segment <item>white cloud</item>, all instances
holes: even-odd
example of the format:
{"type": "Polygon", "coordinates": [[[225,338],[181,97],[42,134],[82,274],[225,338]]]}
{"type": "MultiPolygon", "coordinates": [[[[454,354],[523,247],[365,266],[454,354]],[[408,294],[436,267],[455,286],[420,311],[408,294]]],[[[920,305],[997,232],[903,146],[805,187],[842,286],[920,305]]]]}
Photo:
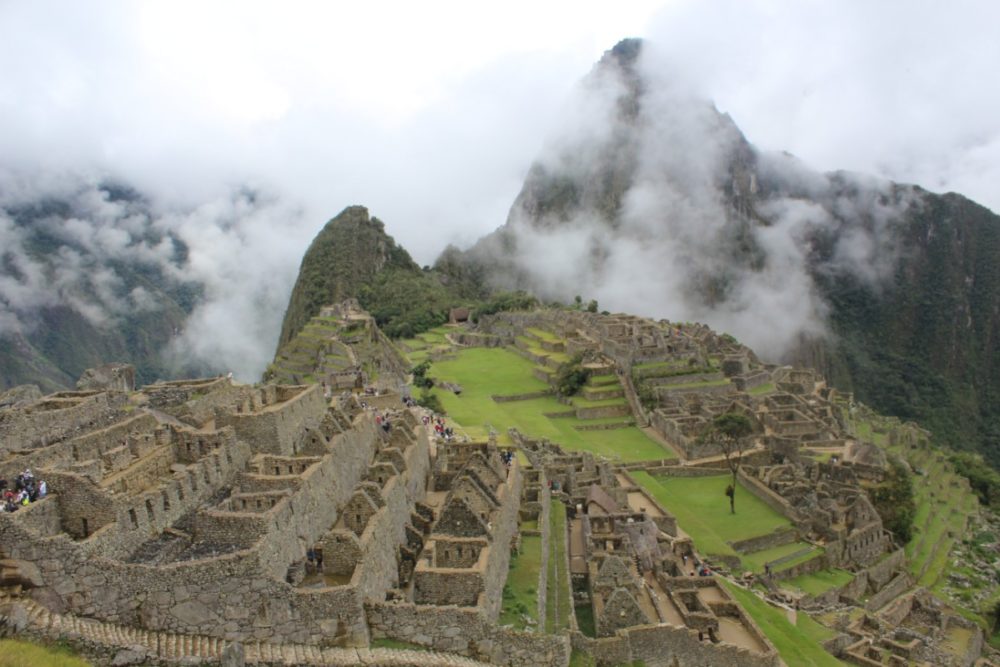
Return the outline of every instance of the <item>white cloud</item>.
{"type": "MultiPolygon", "coordinates": [[[[612,3],[514,0],[491,4],[438,0],[419,4],[382,1],[361,3],[161,0],[147,2],[38,0],[0,6],[0,200],[66,192],[79,196],[78,184],[111,176],[149,195],[155,215],[149,220],[124,214],[106,201],[91,201],[81,224],[60,230],[102,257],[141,256],[146,261],[169,265],[172,243],[131,242],[141,229],[177,229],[192,245],[189,275],[205,281],[218,311],[202,310],[191,326],[204,355],[224,354],[220,333],[233,312],[279,320],[286,291],[311,235],[346,205],[365,204],[421,264],[431,263],[447,242],[469,244],[502,223],[530,165],[554,131],[595,117],[566,107],[570,89],[606,49],[625,36],[649,37],[663,90],[692,87],[730,114],[751,141],[765,149],[790,151],[818,170],[852,169],[941,190],[956,189],[1000,211],[1000,94],[991,84],[1000,50],[993,28],[1000,23],[1000,5],[964,0],[948,3],[739,0],[612,3]],[[245,186],[276,194],[265,210],[240,211],[232,193],[245,186]],[[254,265],[273,278],[270,284],[250,283],[254,265]],[[243,281],[235,294],[226,291],[227,280],[243,281]],[[217,225],[212,216],[236,222],[217,225]]],[[[14,305],[62,298],[42,293],[48,279],[27,257],[18,256],[20,278],[0,277],[0,320],[16,323],[14,305]]],[[[705,234],[718,220],[702,200],[638,188],[629,195],[636,211],[659,207],[677,217],[699,210],[705,226],[673,229],[687,235],[705,234]]],[[[693,169],[712,164],[699,145],[685,145],[683,154],[644,153],[648,168],[698,182],[693,169]]],[[[260,323],[241,320],[229,347],[260,366],[270,354],[260,323]]],[[[611,257],[609,266],[625,275],[636,272],[630,258],[653,252],[640,244],[611,257]]],[[[667,114],[652,120],[664,142],[678,118],[667,114]]],[[[851,255],[872,256],[862,239],[855,239],[851,255]]],[[[108,282],[100,282],[107,307],[115,309],[108,282]]],[[[582,232],[579,243],[596,242],[582,232]]]]}

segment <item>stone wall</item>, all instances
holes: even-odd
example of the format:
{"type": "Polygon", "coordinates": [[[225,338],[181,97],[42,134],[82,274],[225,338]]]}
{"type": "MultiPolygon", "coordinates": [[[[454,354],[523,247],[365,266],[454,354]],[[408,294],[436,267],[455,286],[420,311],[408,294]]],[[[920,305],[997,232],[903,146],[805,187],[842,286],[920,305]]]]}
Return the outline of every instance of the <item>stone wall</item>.
{"type": "Polygon", "coordinates": [[[794,542],[799,539],[799,532],[793,528],[780,529],[768,534],[730,543],[734,550],[746,554],[757,552],[794,542]]]}
{"type": "Polygon", "coordinates": [[[267,538],[262,541],[259,548],[263,562],[268,564],[267,575],[279,580],[283,579],[288,565],[302,558],[308,547],[316,543],[324,533],[332,527],[338,518],[338,508],[343,506],[351,496],[356,483],[364,474],[373,456],[378,438],[373,418],[367,412],[356,419],[353,430],[334,437],[331,446],[332,452],[319,463],[312,466],[302,475],[302,486],[287,502],[288,510],[274,519],[267,538]]]}
{"type": "Polygon", "coordinates": [[[549,390],[544,390],[513,395],[491,395],[492,400],[498,403],[528,400],[550,396],[554,395],[554,390],[548,389],[549,390]]]}
{"type": "MultiPolygon", "coordinates": [[[[419,560],[414,571],[414,594],[417,601],[444,605],[449,604],[479,604],[484,617],[496,620],[503,599],[501,594],[509,569],[510,549],[517,529],[523,481],[519,462],[515,458],[507,472],[506,480],[500,483],[494,492],[500,505],[490,516],[492,523],[490,547],[481,554],[475,568],[466,570],[455,568],[440,568],[436,562],[428,563],[425,557],[419,560]]],[[[433,532],[430,539],[436,539],[433,532]]],[[[454,508],[454,502],[448,506],[454,508]]]]}
{"type": "Polygon", "coordinates": [[[249,413],[232,413],[221,410],[216,411],[216,427],[232,426],[240,439],[259,444],[263,451],[283,456],[290,456],[297,453],[298,440],[306,429],[317,427],[322,420],[327,406],[321,389],[317,384],[309,387],[293,388],[299,390],[297,394],[249,413]]]}
{"type": "MultiPolygon", "coordinates": [[[[729,667],[775,667],[782,664],[776,651],[772,647],[765,653],[758,653],[728,644],[699,640],[697,631],[670,625],[646,625],[619,630],[613,638],[591,639],[579,633],[573,634],[573,646],[592,654],[600,667],[611,667],[643,660],[646,664],[692,666],[725,665],[729,667]]],[[[762,633],[753,625],[757,633],[762,637],[762,633]]]]}
{"type": "Polygon", "coordinates": [[[790,520],[794,524],[798,525],[801,521],[797,511],[792,507],[788,501],[766,486],[764,483],[748,474],[741,468],[738,474],[738,479],[744,486],[747,490],[778,513],[790,520]]]}
{"type": "Polygon", "coordinates": [[[457,653],[494,664],[515,667],[536,667],[540,665],[567,667],[570,656],[570,643],[567,637],[506,629],[495,624],[494,620],[485,617],[475,608],[437,607],[398,602],[394,603],[366,603],[367,616],[373,638],[390,638],[444,651],[457,653]]]}
{"type": "Polygon", "coordinates": [[[548,578],[548,564],[550,552],[551,534],[550,524],[551,508],[551,493],[543,471],[539,476],[540,486],[538,496],[541,508],[538,518],[538,525],[541,537],[540,542],[541,552],[539,570],[539,581],[537,589],[537,617],[542,625],[546,616],[546,609],[548,578]]]}
{"type": "Polygon", "coordinates": [[[912,580],[909,574],[905,572],[901,572],[876,594],[871,597],[865,605],[865,608],[870,611],[878,610],[908,590],[912,584],[912,580]]]}
{"type": "Polygon", "coordinates": [[[417,443],[404,451],[406,462],[405,470],[401,475],[390,480],[384,490],[385,505],[368,521],[360,540],[361,557],[359,563],[359,571],[354,578],[360,600],[385,600],[385,591],[398,584],[398,570],[396,558],[398,547],[406,542],[406,526],[415,503],[424,499],[425,481],[430,468],[428,435],[422,426],[417,429],[417,443]]]}
{"type": "MultiPolygon", "coordinates": [[[[287,565],[301,558],[306,544],[312,544],[333,521],[337,506],[366,468],[376,441],[374,421],[365,414],[356,420],[354,431],[334,439],[334,454],[307,470],[301,487],[271,519],[266,537],[253,548],[217,557],[159,565],[133,564],[117,561],[129,552],[121,535],[104,538],[108,531],[120,529],[110,523],[88,539],[77,543],[67,534],[45,537],[13,518],[22,513],[0,515],[0,542],[13,544],[11,556],[37,562],[45,584],[33,592],[48,607],[105,620],[159,630],[216,636],[230,640],[273,639],[311,643],[329,642],[333,632],[341,643],[364,643],[368,637],[358,591],[353,587],[339,587],[306,594],[283,581],[287,565]],[[116,560],[101,557],[100,550],[106,547],[116,560]]],[[[125,528],[125,533],[148,538],[156,521],[148,524],[145,507],[140,505],[135,517],[140,528],[125,528]]],[[[182,511],[181,503],[171,504],[171,510],[182,511]]],[[[131,522],[127,514],[118,523],[131,522]]],[[[208,493],[211,488],[198,484],[208,493]]],[[[187,492],[184,499],[194,501],[187,492]]]]}
{"type": "Polygon", "coordinates": [[[91,392],[65,392],[49,396],[20,409],[0,411],[0,457],[18,450],[23,451],[46,446],[54,441],[69,438],[111,423],[120,417],[120,411],[127,401],[127,395],[119,393],[91,392]]]}
{"type": "Polygon", "coordinates": [[[627,403],[613,405],[589,407],[580,407],[576,408],[575,412],[577,419],[599,419],[617,417],[622,417],[630,415],[631,411],[627,403]]]}
{"type": "Polygon", "coordinates": [[[662,475],[672,477],[695,477],[718,476],[724,472],[718,468],[669,465],[638,465],[636,469],[645,469],[650,475],[662,475]]]}
{"type": "Polygon", "coordinates": [[[779,581],[814,573],[831,567],[831,566],[824,554],[818,554],[807,560],[783,569],[780,566],[785,562],[789,562],[795,558],[809,553],[809,549],[803,549],[794,553],[775,560],[768,563],[772,570],[772,577],[779,581]]]}

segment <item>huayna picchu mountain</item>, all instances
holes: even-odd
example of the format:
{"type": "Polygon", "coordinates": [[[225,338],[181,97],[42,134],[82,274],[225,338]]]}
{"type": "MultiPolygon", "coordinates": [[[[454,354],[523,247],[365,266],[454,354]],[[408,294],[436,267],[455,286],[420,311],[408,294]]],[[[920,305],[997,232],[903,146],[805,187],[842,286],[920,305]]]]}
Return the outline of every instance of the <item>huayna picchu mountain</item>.
{"type": "Polygon", "coordinates": [[[1000,217],[956,193],[943,195],[858,174],[814,172],[789,155],[766,152],[751,145],[730,117],[679,85],[639,40],[625,40],[608,52],[581,84],[576,106],[581,117],[570,117],[534,163],[504,225],[464,253],[449,249],[437,268],[475,275],[493,288],[526,289],[545,299],[568,301],[581,294],[599,300],[602,307],[662,317],[702,321],[736,336],[771,361],[803,361],[821,370],[835,385],[890,414],[921,422],[952,447],[982,450],[994,464],[1000,463],[1000,367],[996,360],[1000,316],[1000,217]]]}
{"type": "Polygon", "coordinates": [[[408,337],[445,322],[451,307],[475,294],[458,281],[431,270],[422,270],[396,241],[385,232],[385,225],[362,206],[350,206],[328,222],[312,241],[303,258],[284,318],[278,349],[288,344],[327,305],[354,298],[373,315],[381,330],[391,337],[408,337]]]}

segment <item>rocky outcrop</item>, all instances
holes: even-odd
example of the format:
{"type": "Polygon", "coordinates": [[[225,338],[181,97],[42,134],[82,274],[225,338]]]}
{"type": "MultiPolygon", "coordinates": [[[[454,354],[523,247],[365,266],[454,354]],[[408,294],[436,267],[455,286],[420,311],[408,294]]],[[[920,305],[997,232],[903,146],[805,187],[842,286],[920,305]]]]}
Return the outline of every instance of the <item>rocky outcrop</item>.
{"type": "Polygon", "coordinates": [[[7,391],[0,394],[0,409],[5,408],[14,408],[22,406],[42,398],[43,394],[38,386],[34,384],[27,384],[14,387],[7,391]]]}
{"type": "Polygon", "coordinates": [[[93,390],[102,391],[111,391],[130,392],[135,390],[135,367],[130,364],[118,363],[110,363],[98,367],[86,369],[76,383],[76,389],[83,391],[93,390]]]}

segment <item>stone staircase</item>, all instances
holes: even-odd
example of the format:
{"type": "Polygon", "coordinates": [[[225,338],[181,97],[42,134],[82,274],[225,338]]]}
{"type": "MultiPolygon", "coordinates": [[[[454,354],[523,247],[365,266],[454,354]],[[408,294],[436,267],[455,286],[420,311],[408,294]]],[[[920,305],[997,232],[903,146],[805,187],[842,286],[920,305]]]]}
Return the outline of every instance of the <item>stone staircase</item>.
{"type": "MultiPolygon", "coordinates": [[[[26,632],[54,639],[61,638],[69,641],[144,652],[151,659],[166,663],[179,662],[186,664],[218,664],[229,642],[216,637],[180,634],[147,630],[98,621],[69,614],[54,613],[13,589],[0,589],[0,609],[9,604],[20,605],[27,613],[26,632]]],[[[366,665],[381,667],[431,667],[442,665],[457,667],[486,667],[484,663],[462,656],[433,651],[380,648],[333,648],[299,644],[250,641],[244,644],[244,661],[249,665],[315,666],[366,665]]]]}

